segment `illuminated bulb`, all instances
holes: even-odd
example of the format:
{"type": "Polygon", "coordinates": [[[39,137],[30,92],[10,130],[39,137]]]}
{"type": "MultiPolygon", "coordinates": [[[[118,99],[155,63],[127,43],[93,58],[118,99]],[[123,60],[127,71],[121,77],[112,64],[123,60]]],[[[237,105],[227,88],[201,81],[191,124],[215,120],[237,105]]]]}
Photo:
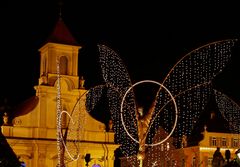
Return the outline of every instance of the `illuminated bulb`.
{"type": "Polygon", "coordinates": [[[142,160],[146,157],[145,156],[143,152],[139,152],[137,155],[137,159],[140,160],[142,160]]]}

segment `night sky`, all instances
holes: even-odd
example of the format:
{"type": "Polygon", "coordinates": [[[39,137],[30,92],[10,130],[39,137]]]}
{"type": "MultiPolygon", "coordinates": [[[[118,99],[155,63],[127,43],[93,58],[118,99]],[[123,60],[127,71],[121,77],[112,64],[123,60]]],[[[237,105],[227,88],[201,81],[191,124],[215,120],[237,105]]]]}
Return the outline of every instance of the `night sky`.
{"type": "MultiPolygon", "coordinates": [[[[20,1],[14,0],[7,2],[1,2],[0,11],[1,55],[0,74],[1,78],[0,91],[0,100],[7,98],[9,102],[15,105],[25,100],[35,94],[33,87],[38,84],[40,56],[38,50],[46,40],[53,29],[59,17],[60,7],[63,20],[76,39],[83,48],[80,52],[79,59],[79,75],[84,75],[88,88],[98,83],[99,71],[96,48],[98,44],[105,44],[117,52],[125,63],[133,82],[139,81],[145,79],[150,79],[160,81],[164,78],[168,71],[180,58],[194,49],[211,42],[232,38],[239,38],[240,28],[239,21],[240,11],[237,4],[222,4],[216,3],[212,4],[202,1],[194,4],[184,3],[175,3],[171,2],[167,3],[157,2],[138,1],[134,2],[122,1],[115,2],[109,1],[104,2],[63,0],[61,8],[58,0],[46,0],[20,1]]],[[[235,55],[234,61],[224,74],[218,80],[218,87],[235,100],[240,101],[240,69],[238,62],[240,55],[235,55]]]]}

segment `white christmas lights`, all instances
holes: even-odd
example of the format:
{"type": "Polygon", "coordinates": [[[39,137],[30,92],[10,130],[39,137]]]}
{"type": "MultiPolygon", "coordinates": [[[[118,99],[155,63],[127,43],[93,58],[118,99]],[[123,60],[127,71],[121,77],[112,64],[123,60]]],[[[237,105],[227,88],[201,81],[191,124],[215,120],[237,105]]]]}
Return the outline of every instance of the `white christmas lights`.
{"type": "Polygon", "coordinates": [[[57,139],[58,161],[58,167],[64,167],[66,163],[78,160],[80,156],[80,151],[79,153],[80,147],[80,142],[83,136],[82,130],[83,131],[86,120],[84,113],[85,107],[85,99],[83,98],[87,92],[87,91],[81,95],[80,96],[74,104],[74,106],[70,113],[67,111],[63,110],[62,103],[63,103],[61,97],[61,82],[60,67],[59,58],[57,58],[57,94],[56,111],[57,135],[57,139]],[[68,119],[69,117],[69,120],[66,127],[65,128],[64,126],[65,130],[64,132],[63,125],[63,117],[64,113],[68,119]]]}
{"type": "Polygon", "coordinates": [[[215,90],[214,91],[215,97],[218,108],[224,118],[228,121],[230,129],[233,133],[235,133],[239,134],[240,132],[240,106],[232,99],[223,93],[219,91],[215,90]]]}
{"type": "MultiPolygon", "coordinates": [[[[173,158],[172,151],[175,148],[180,146],[183,135],[187,136],[191,135],[193,128],[196,124],[201,113],[204,110],[207,103],[212,92],[212,87],[211,83],[212,79],[222,71],[229,61],[231,57],[231,51],[237,39],[229,39],[208,44],[194,50],[186,55],[175,64],[161,83],[170,91],[176,102],[178,110],[178,120],[179,120],[173,133],[174,140],[168,141],[168,140],[156,146],[148,148],[146,155],[148,157],[143,164],[152,162],[161,163],[167,162],[173,158]],[[166,153],[161,156],[157,154],[160,150],[164,150],[166,153]],[[174,147],[170,147],[174,143],[174,147]]],[[[108,101],[108,106],[111,113],[111,117],[113,121],[113,127],[115,134],[116,142],[121,144],[120,148],[123,154],[127,157],[127,162],[130,158],[131,164],[140,165],[136,157],[138,150],[138,129],[136,115],[137,106],[135,100],[135,95],[132,86],[131,79],[125,66],[118,54],[108,47],[103,45],[99,45],[100,59],[100,64],[102,69],[102,73],[105,84],[95,88],[91,88],[87,96],[87,108],[90,113],[102,97],[104,93],[108,101]],[[121,104],[123,97],[125,102],[121,104]]],[[[172,100],[167,91],[160,87],[155,100],[157,101],[150,125],[151,125],[146,141],[147,146],[149,146],[155,142],[157,143],[165,138],[160,136],[156,137],[160,128],[167,134],[170,134],[173,127],[174,127],[175,117],[174,107],[172,100]]],[[[175,166],[177,161],[174,161],[175,166]]]]}

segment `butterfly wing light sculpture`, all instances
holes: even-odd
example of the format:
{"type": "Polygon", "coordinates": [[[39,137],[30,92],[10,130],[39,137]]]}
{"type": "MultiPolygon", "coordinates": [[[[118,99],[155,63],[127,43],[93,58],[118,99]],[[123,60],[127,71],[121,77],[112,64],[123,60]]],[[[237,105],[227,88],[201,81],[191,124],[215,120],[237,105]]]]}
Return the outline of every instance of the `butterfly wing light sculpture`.
{"type": "Polygon", "coordinates": [[[229,129],[232,133],[239,134],[240,132],[240,106],[235,101],[225,94],[215,89],[214,88],[214,92],[217,106],[224,119],[229,123],[229,129]]]}
{"type": "Polygon", "coordinates": [[[166,140],[166,136],[171,136],[175,139],[172,142],[176,149],[181,146],[182,138],[191,135],[192,130],[197,122],[200,115],[207,103],[212,92],[212,79],[225,68],[231,58],[231,51],[237,40],[238,39],[228,39],[207,44],[192,51],[181,58],[173,67],[161,82],[148,80],[143,81],[133,84],[130,77],[127,69],[122,60],[117,53],[110,48],[104,45],[98,45],[99,51],[99,57],[104,84],[90,89],[87,95],[87,100],[86,107],[89,112],[94,110],[102,97],[107,101],[113,123],[113,127],[115,134],[116,143],[119,143],[121,152],[127,157],[137,157],[141,152],[143,157],[153,147],[157,146],[166,140]],[[142,111],[136,99],[134,88],[139,84],[145,83],[152,83],[159,86],[154,99],[147,111],[142,116],[142,111]],[[157,136],[159,131],[164,131],[165,136],[157,136]],[[140,127],[139,122],[147,125],[140,127]]]}

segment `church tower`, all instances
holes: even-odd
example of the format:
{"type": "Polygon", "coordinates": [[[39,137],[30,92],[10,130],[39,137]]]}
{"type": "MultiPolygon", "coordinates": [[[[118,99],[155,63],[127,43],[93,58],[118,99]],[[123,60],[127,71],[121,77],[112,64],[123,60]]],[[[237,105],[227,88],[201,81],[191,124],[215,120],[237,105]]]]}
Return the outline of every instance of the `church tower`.
{"type": "Polygon", "coordinates": [[[39,84],[46,84],[50,86],[53,86],[57,78],[56,79],[57,69],[57,64],[59,61],[60,67],[60,75],[64,77],[64,78],[68,83],[69,89],[78,89],[79,87],[78,66],[78,57],[79,49],[81,48],[71,34],[61,18],[60,18],[57,23],[54,30],[48,39],[46,44],[42,47],[39,49],[41,58],[39,59],[41,60],[40,65],[40,75],[39,84]]]}
{"type": "Polygon", "coordinates": [[[40,56],[40,74],[38,84],[34,88],[36,91],[36,95],[28,99],[16,110],[14,119],[10,121],[2,126],[2,132],[17,155],[28,167],[56,167],[59,163],[59,159],[61,156],[63,164],[67,158],[66,166],[77,167],[84,167],[87,160],[88,166],[109,167],[114,167],[114,151],[120,146],[114,143],[114,133],[111,131],[107,132],[105,124],[94,119],[86,110],[85,103],[87,91],[84,87],[84,81],[82,77],[79,80],[78,71],[78,58],[80,46],[73,37],[61,18],[57,22],[51,34],[44,44],[39,50],[40,56]],[[60,137],[56,134],[59,127],[59,113],[58,109],[59,93],[60,95],[60,112],[61,118],[60,124],[62,136],[66,136],[65,141],[62,145],[64,152],[59,153],[58,145],[60,137]],[[71,144],[71,141],[77,141],[77,143],[71,144]],[[65,158],[63,160],[62,154],[65,158]]]}

